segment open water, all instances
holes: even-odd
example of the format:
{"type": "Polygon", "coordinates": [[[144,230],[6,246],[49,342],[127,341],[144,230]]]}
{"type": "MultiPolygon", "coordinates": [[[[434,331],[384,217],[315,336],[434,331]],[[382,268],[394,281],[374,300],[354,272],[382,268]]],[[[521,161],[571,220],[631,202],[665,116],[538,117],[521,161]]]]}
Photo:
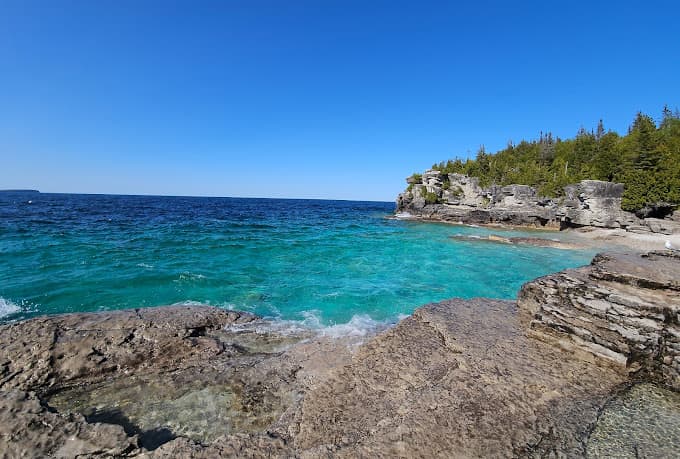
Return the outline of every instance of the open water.
{"type": "MultiPolygon", "coordinates": [[[[14,193],[0,193],[0,321],[16,320],[43,314],[200,303],[251,312],[282,321],[297,321],[308,326],[335,329],[340,333],[356,332],[379,324],[394,322],[423,304],[453,297],[515,298],[522,283],[542,275],[589,263],[593,252],[520,246],[451,239],[456,234],[485,236],[492,233],[513,236],[528,233],[453,225],[420,223],[384,218],[393,214],[394,203],[305,200],[14,193]]],[[[546,233],[542,237],[565,237],[558,233],[546,233]]]]}

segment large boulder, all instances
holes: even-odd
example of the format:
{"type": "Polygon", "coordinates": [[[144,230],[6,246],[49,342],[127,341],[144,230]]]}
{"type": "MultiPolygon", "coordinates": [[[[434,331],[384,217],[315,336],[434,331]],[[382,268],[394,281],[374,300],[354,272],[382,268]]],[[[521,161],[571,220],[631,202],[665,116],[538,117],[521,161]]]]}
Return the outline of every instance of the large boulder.
{"type": "Polygon", "coordinates": [[[624,188],[623,184],[591,180],[585,180],[577,184],[565,186],[565,197],[557,211],[557,216],[560,217],[565,226],[589,226],[611,228],[624,228],[639,224],[640,220],[632,213],[621,210],[621,205],[624,188]]]}
{"type": "Polygon", "coordinates": [[[667,235],[680,234],[680,221],[669,219],[647,218],[643,220],[643,225],[647,227],[651,232],[656,233],[666,234],[667,235]]]}
{"type": "Polygon", "coordinates": [[[489,191],[479,186],[479,182],[477,178],[471,177],[461,174],[452,173],[448,175],[449,183],[448,190],[444,191],[444,199],[450,204],[484,208],[490,203],[489,191]]]}

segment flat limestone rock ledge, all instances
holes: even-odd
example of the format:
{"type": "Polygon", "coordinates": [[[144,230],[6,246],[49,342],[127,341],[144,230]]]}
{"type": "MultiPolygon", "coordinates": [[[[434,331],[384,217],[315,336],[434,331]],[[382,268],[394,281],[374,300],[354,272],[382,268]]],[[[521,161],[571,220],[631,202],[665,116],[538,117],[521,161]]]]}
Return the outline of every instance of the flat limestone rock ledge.
{"type": "Polygon", "coordinates": [[[584,358],[602,357],[621,367],[676,390],[680,390],[680,253],[672,251],[658,251],[645,254],[598,254],[589,266],[565,271],[539,278],[524,285],[519,293],[518,302],[524,322],[532,336],[557,345],[567,350],[579,352],[584,358]]]}
{"type": "Polygon", "coordinates": [[[584,457],[588,436],[607,401],[630,381],[626,370],[604,359],[582,360],[549,343],[526,336],[515,302],[476,299],[447,301],[418,308],[413,315],[353,351],[346,341],[266,330],[265,324],[252,315],[204,307],[172,307],[46,317],[0,326],[0,451],[7,457],[425,457],[584,457]]]}
{"type": "Polygon", "coordinates": [[[575,359],[555,346],[527,337],[520,324],[515,302],[482,299],[445,301],[420,308],[413,315],[360,348],[351,364],[335,371],[319,388],[307,394],[297,414],[293,443],[303,457],[584,457],[588,435],[602,406],[626,379],[626,374],[611,366],[575,359]]]}
{"type": "Polygon", "coordinates": [[[250,314],[205,307],[172,306],[99,313],[50,316],[0,326],[0,457],[5,458],[144,457],[150,454],[160,457],[243,457],[246,451],[252,457],[287,455],[289,450],[284,441],[265,431],[286,417],[286,411],[333,366],[349,361],[348,347],[316,340],[312,345],[305,333],[261,333],[263,322],[250,314]],[[159,453],[153,451],[168,443],[173,445],[159,453]]]}

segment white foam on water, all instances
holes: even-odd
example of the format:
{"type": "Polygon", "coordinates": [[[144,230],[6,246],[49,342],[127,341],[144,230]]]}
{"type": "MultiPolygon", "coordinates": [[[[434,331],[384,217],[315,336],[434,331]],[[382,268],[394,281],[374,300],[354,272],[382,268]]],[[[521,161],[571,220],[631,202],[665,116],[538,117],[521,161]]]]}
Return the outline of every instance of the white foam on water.
{"type": "Polygon", "coordinates": [[[194,281],[206,279],[206,276],[202,274],[195,273],[188,271],[186,271],[179,274],[178,278],[173,281],[173,282],[177,282],[194,281]]]}
{"type": "Polygon", "coordinates": [[[355,314],[348,322],[330,325],[324,325],[317,311],[306,311],[302,313],[304,320],[262,319],[264,320],[242,324],[234,324],[227,326],[230,331],[248,331],[263,334],[273,332],[286,335],[312,335],[337,339],[344,338],[350,338],[358,343],[365,338],[372,336],[393,326],[399,321],[409,316],[400,313],[394,320],[376,320],[365,314],[355,314]]]}
{"type": "Polygon", "coordinates": [[[0,297],[0,317],[2,317],[16,313],[21,311],[21,308],[17,305],[9,300],[3,299],[5,298],[0,297]]]}
{"type": "Polygon", "coordinates": [[[395,218],[400,219],[408,219],[413,218],[413,215],[411,213],[407,212],[397,212],[394,216],[395,218]]]}
{"type": "Polygon", "coordinates": [[[192,300],[186,300],[171,304],[171,306],[208,306],[211,305],[207,302],[198,301],[192,300]]]}
{"type": "Polygon", "coordinates": [[[363,337],[374,334],[389,327],[392,323],[374,320],[370,316],[363,314],[358,315],[354,315],[349,322],[342,324],[337,324],[321,328],[319,333],[323,336],[326,336],[334,338],[351,337],[363,337]]]}

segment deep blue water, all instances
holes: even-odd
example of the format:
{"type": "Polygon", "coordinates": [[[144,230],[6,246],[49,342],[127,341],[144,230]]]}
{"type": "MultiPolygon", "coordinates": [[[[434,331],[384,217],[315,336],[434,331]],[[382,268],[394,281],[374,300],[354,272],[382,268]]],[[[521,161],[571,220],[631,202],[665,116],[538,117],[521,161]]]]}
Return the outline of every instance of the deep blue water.
{"type": "MultiPolygon", "coordinates": [[[[0,193],[0,320],[12,320],[47,313],[102,310],[193,302],[250,311],[265,316],[322,325],[340,324],[354,321],[393,321],[422,304],[451,297],[473,297],[514,298],[521,284],[538,276],[588,263],[593,252],[510,246],[450,239],[454,234],[485,235],[499,230],[386,219],[394,210],[394,203],[302,200],[0,193]]],[[[555,232],[546,237],[561,237],[555,232]]]]}

